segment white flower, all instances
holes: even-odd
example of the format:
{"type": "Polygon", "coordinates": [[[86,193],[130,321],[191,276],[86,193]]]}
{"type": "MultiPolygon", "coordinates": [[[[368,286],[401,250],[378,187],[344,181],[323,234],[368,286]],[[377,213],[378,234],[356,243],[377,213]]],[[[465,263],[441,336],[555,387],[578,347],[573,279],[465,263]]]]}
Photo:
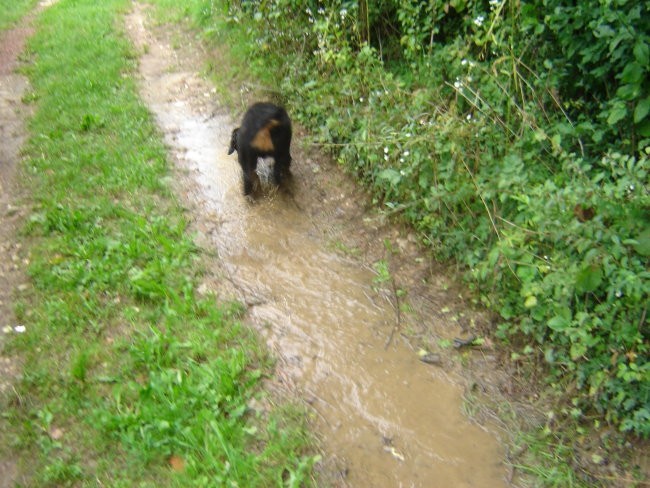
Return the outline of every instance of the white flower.
{"type": "Polygon", "coordinates": [[[462,59],[461,64],[462,65],[464,66],[465,65],[469,62],[468,61],[467,59],[462,59]]]}
{"type": "Polygon", "coordinates": [[[482,26],[483,23],[485,19],[484,16],[480,15],[478,17],[474,19],[474,24],[479,27],[482,26]]]}
{"type": "Polygon", "coordinates": [[[23,333],[26,331],[26,327],[23,325],[18,325],[14,327],[14,331],[18,333],[23,333]]]}
{"type": "Polygon", "coordinates": [[[403,152],[403,156],[407,157],[408,155],[409,157],[410,151],[407,150],[403,152]]]}
{"type": "Polygon", "coordinates": [[[384,147],[384,152],[386,155],[389,151],[388,147],[384,147]]]}
{"type": "Polygon", "coordinates": [[[472,117],[472,114],[470,113],[468,113],[466,117],[467,120],[470,121],[472,117]]]}

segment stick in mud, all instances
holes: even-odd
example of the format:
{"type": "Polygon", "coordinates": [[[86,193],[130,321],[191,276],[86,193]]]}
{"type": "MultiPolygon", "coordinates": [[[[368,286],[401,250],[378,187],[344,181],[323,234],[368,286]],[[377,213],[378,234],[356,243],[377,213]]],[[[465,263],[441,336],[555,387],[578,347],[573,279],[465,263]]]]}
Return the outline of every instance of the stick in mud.
{"type": "Polygon", "coordinates": [[[385,351],[391,343],[394,336],[395,332],[401,328],[401,312],[400,308],[399,297],[396,286],[395,281],[393,277],[391,277],[391,281],[393,294],[395,301],[395,305],[394,305],[396,312],[396,323],[392,329],[387,341],[384,347],[385,351]]]}

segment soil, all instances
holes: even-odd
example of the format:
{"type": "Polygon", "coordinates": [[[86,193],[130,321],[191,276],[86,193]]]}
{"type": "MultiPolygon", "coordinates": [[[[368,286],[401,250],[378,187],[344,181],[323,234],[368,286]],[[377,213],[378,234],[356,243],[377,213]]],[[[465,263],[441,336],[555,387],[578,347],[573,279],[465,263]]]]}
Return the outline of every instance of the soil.
{"type": "MultiPolygon", "coordinates": [[[[16,172],[21,148],[26,137],[25,122],[29,116],[29,109],[21,101],[28,88],[28,82],[25,77],[15,72],[19,64],[19,55],[23,51],[27,39],[33,31],[30,16],[18,26],[0,34],[0,241],[0,320],[0,399],[4,397],[10,390],[21,370],[20,359],[5,352],[4,344],[7,334],[20,333],[21,324],[17,323],[13,310],[14,294],[26,286],[25,267],[28,263],[16,234],[25,211],[21,205],[19,187],[16,183],[16,172]]],[[[17,476],[16,461],[10,456],[2,455],[0,459],[0,488],[13,486],[17,476]]]]}

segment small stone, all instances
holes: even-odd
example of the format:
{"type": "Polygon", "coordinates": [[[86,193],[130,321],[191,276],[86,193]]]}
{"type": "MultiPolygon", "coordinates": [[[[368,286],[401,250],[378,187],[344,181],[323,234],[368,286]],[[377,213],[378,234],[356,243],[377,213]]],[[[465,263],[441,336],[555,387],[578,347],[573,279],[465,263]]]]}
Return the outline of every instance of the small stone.
{"type": "Polygon", "coordinates": [[[419,359],[423,362],[427,364],[438,365],[439,367],[442,363],[442,360],[440,355],[436,353],[427,353],[425,354],[420,356],[419,359]]]}

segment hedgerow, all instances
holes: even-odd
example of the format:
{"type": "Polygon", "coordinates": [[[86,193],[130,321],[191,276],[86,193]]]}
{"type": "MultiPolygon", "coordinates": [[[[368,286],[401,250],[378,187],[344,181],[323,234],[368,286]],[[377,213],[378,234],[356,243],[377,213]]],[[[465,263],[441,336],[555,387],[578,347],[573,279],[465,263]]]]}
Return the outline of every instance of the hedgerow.
{"type": "Polygon", "coordinates": [[[513,357],[530,356],[545,360],[550,385],[566,399],[564,412],[580,420],[589,417],[643,437],[650,437],[650,353],[647,309],[649,301],[650,197],[648,193],[650,24],[644,21],[650,1],[612,0],[566,2],[545,0],[522,3],[504,0],[431,2],[413,0],[343,1],[270,0],[263,2],[195,1],[193,12],[210,32],[245,32],[251,69],[285,96],[295,119],[311,130],[313,141],[327,149],[374,192],[376,202],[409,220],[440,258],[460,262],[483,303],[501,316],[496,334],[513,345],[513,357]]]}

